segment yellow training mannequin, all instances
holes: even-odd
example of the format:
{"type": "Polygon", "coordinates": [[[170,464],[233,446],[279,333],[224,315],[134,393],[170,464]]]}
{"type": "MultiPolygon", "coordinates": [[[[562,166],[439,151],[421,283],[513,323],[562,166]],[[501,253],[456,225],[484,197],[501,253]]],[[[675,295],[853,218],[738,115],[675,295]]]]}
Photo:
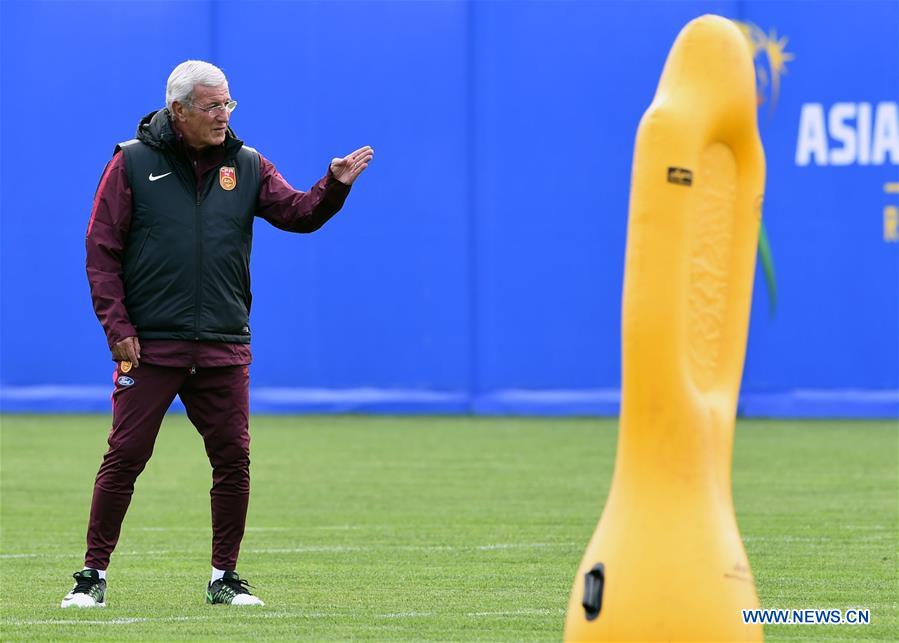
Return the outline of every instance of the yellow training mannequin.
{"type": "Polygon", "coordinates": [[[761,625],[743,625],[740,609],[759,608],[754,582],[736,524],[731,491],[732,449],[737,399],[744,360],[764,181],[764,156],[757,129],[754,70],[747,42],[734,22],[708,14],[689,23],[679,34],[666,61],[655,98],[640,122],[634,154],[622,316],[622,396],[619,442],[612,485],[605,509],[575,578],[565,625],[565,641],[628,640],[762,640],[761,625]],[[591,613],[583,606],[586,591],[591,613]]]}

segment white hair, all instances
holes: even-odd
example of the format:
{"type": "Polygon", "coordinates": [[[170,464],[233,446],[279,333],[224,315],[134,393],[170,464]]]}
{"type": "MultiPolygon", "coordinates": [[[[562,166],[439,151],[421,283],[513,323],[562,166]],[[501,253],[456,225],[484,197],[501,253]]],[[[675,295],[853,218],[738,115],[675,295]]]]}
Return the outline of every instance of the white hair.
{"type": "Polygon", "coordinates": [[[207,62],[198,60],[188,60],[177,65],[171,73],[167,81],[166,90],[166,106],[171,112],[173,102],[177,101],[183,104],[191,103],[195,85],[202,85],[208,87],[220,87],[228,84],[225,75],[220,68],[207,62]]]}

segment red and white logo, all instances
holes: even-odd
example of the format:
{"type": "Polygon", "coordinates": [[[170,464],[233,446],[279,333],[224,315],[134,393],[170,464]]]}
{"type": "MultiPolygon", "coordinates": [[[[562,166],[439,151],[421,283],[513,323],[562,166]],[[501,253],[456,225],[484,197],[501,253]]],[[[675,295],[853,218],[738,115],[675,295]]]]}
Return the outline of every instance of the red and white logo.
{"type": "Polygon", "coordinates": [[[229,191],[233,190],[236,186],[237,182],[236,170],[232,167],[220,167],[220,175],[219,179],[220,185],[224,190],[229,191]]]}

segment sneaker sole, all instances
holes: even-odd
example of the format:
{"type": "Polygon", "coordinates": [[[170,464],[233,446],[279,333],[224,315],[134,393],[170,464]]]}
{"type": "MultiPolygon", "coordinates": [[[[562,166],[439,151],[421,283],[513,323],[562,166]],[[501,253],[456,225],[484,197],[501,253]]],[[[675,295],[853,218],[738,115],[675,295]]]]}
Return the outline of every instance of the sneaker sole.
{"type": "Polygon", "coordinates": [[[89,604],[81,604],[70,600],[70,601],[63,600],[60,606],[62,609],[73,608],[85,609],[98,608],[105,608],[106,604],[105,602],[89,604]]]}
{"type": "Polygon", "coordinates": [[[239,607],[259,607],[264,606],[264,602],[260,599],[253,597],[256,599],[254,602],[242,603],[244,602],[238,603],[233,602],[229,605],[239,607]]]}

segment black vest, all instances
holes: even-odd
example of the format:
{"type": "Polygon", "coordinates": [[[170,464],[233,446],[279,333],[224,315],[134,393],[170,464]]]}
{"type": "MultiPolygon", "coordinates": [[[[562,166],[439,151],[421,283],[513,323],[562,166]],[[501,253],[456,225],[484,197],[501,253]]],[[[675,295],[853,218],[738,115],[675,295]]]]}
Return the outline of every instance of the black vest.
{"type": "Polygon", "coordinates": [[[202,191],[198,193],[194,174],[186,159],[167,148],[154,147],[135,139],[118,145],[122,151],[133,196],[133,214],[123,262],[123,277],[126,309],[140,339],[173,339],[250,343],[249,317],[251,298],[249,269],[254,215],[260,183],[260,161],[257,151],[244,146],[225,159],[221,167],[207,173],[202,191]]]}

